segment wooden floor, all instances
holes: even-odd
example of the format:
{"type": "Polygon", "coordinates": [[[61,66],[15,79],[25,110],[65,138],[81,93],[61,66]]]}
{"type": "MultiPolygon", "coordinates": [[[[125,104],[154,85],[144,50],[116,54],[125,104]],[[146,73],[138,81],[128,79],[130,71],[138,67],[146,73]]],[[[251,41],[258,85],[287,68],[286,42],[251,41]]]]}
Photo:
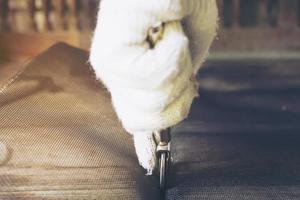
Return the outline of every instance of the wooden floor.
{"type": "MultiPolygon", "coordinates": [[[[63,200],[128,199],[144,199],[154,200],[159,195],[157,181],[154,177],[147,178],[143,169],[139,166],[134,150],[133,141],[130,135],[124,131],[113,110],[109,95],[102,85],[95,80],[92,72],[87,64],[88,56],[87,52],[62,44],[58,44],[31,62],[19,77],[0,94],[0,142],[4,143],[9,149],[8,159],[0,165],[0,200],[32,199],[63,200]]],[[[19,67],[12,63],[1,69],[7,74],[11,74],[19,67]]]]}
{"type": "MultiPolygon", "coordinates": [[[[154,200],[158,183],[155,177],[146,177],[138,163],[134,151],[132,139],[121,127],[113,111],[107,91],[96,84],[88,67],[84,68],[88,54],[61,44],[41,57],[24,71],[20,81],[16,83],[6,95],[0,94],[0,139],[9,149],[9,160],[0,167],[0,200],[63,199],[71,200],[92,199],[145,199],[154,200]]],[[[284,199],[298,200],[300,183],[299,136],[299,95],[300,75],[299,60],[241,60],[233,61],[208,61],[199,75],[201,88],[200,93],[201,97],[195,100],[188,119],[174,130],[172,142],[174,156],[173,175],[171,181],[172,186],[167,199],[184,199],[181,194],[196,195],[195,199],[204,199],[222,193],[221,199],[267,199],[273,195],[275,200],[281,200],[281,195],[286,195],[284,199]],[[237,193],[235,188],[242,188],[237,193]],[[249,186],[255,185],[254,189],[249,186]],[[239,197],[230,198],[235,195],[239,197]]],[[[13,62],[0,69],[8,75],[19,69],[18,62],[13,62]]]]}

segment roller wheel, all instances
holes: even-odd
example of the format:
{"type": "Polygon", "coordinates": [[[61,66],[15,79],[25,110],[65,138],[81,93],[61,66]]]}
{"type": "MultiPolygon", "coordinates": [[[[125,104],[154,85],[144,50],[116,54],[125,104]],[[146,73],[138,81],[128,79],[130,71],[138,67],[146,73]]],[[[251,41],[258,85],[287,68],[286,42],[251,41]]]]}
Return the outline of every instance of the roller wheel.
{"type": "Polygon", "coordinates": [[[168,167],[169,163],[168,162],[168,153],[166,152],[162,152],[164,153],[161,153],[159,162],[160,176],[160,191],[163,192],[165,191],[166,187],[166,183],[168,167]]]}

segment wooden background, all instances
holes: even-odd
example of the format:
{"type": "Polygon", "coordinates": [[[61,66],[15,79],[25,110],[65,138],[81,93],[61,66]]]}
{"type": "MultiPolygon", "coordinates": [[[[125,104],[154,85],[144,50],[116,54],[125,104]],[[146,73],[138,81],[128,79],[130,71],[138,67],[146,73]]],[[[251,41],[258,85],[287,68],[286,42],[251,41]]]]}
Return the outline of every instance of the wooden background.
{"type": "MultiPolygon", "coordinates": [[[[21,55],[31,56],[36,54],[58,41],[64,41],[72,45],[88,49],[90,45],[91,36],[95,25],[96,16],[99,0],[0,0],[0,54],[2,57],[21,55]]],[[[218,40],[214,43],[213,52],[236,51],[241,51],[246,52],[250,51],[289,50],[295,51],[300,50],[300,0],[217,0],[219,5],[220,15],[220,27],[218,40]]]]}

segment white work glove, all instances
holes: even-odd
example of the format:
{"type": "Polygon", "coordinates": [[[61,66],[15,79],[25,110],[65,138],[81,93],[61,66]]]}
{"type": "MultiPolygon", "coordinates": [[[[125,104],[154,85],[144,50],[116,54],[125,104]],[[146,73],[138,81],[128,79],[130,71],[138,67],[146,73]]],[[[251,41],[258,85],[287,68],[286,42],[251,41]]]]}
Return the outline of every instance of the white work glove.
{"type": "Polygon", "coordinates": [[[153,171],[156,167],[157,163],[156,149],[157,145],[154,136],[155,135],[151,132],[135,132],[133,135],[134,140],[134,144],[139,163],[143,168],[147,170],[147,175],[151,175],[153,171]]]}
{"type": "Polygon", "coordinates": [[[133,134],[136,151],[140,163],[151,175],[156,163],[156,146],[153,136],[154,132],[173,126],[187,117],[193,99],[198,95],[198,84],[195,78],[196,71],[200,68],[196,65],[202,62],[215,35],[217,14],[215,0],[191,0],[187,1],[177,0],[152,0],[148,1],[126,0],[122,1],[112,0],[105,0],[101,3],[97,26],[93,38],[91,50],[90,61],[95,71],[96,75],[110,91],[114,108],[123,126],[129,133],[133,134]],[[158,33],[150,31],[164,24],[163,30],[159,29],[158,33]],[[194,22],[201,19],[201,23],[194,22]],[[201,26],[202,22],[205,26],[201,26]]]}

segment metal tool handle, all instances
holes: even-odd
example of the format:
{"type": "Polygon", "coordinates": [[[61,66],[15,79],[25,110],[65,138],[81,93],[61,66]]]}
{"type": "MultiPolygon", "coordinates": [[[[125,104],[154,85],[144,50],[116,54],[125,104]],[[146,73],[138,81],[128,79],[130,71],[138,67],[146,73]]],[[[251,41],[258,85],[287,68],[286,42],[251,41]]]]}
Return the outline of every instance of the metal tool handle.
{"type": "Polygon", "coordinates": [[[160,190],[163,195],[165,192],[166,186],[166,182],[168,174],[170,163],[171,158],[170,157],[170,147],[171,137],[170,128],[167,129],[162,131],[159,134],[158,144],[156,152],[159,159],[159,168],[160,172],[159,176],[160,180],[160,190]]]}

